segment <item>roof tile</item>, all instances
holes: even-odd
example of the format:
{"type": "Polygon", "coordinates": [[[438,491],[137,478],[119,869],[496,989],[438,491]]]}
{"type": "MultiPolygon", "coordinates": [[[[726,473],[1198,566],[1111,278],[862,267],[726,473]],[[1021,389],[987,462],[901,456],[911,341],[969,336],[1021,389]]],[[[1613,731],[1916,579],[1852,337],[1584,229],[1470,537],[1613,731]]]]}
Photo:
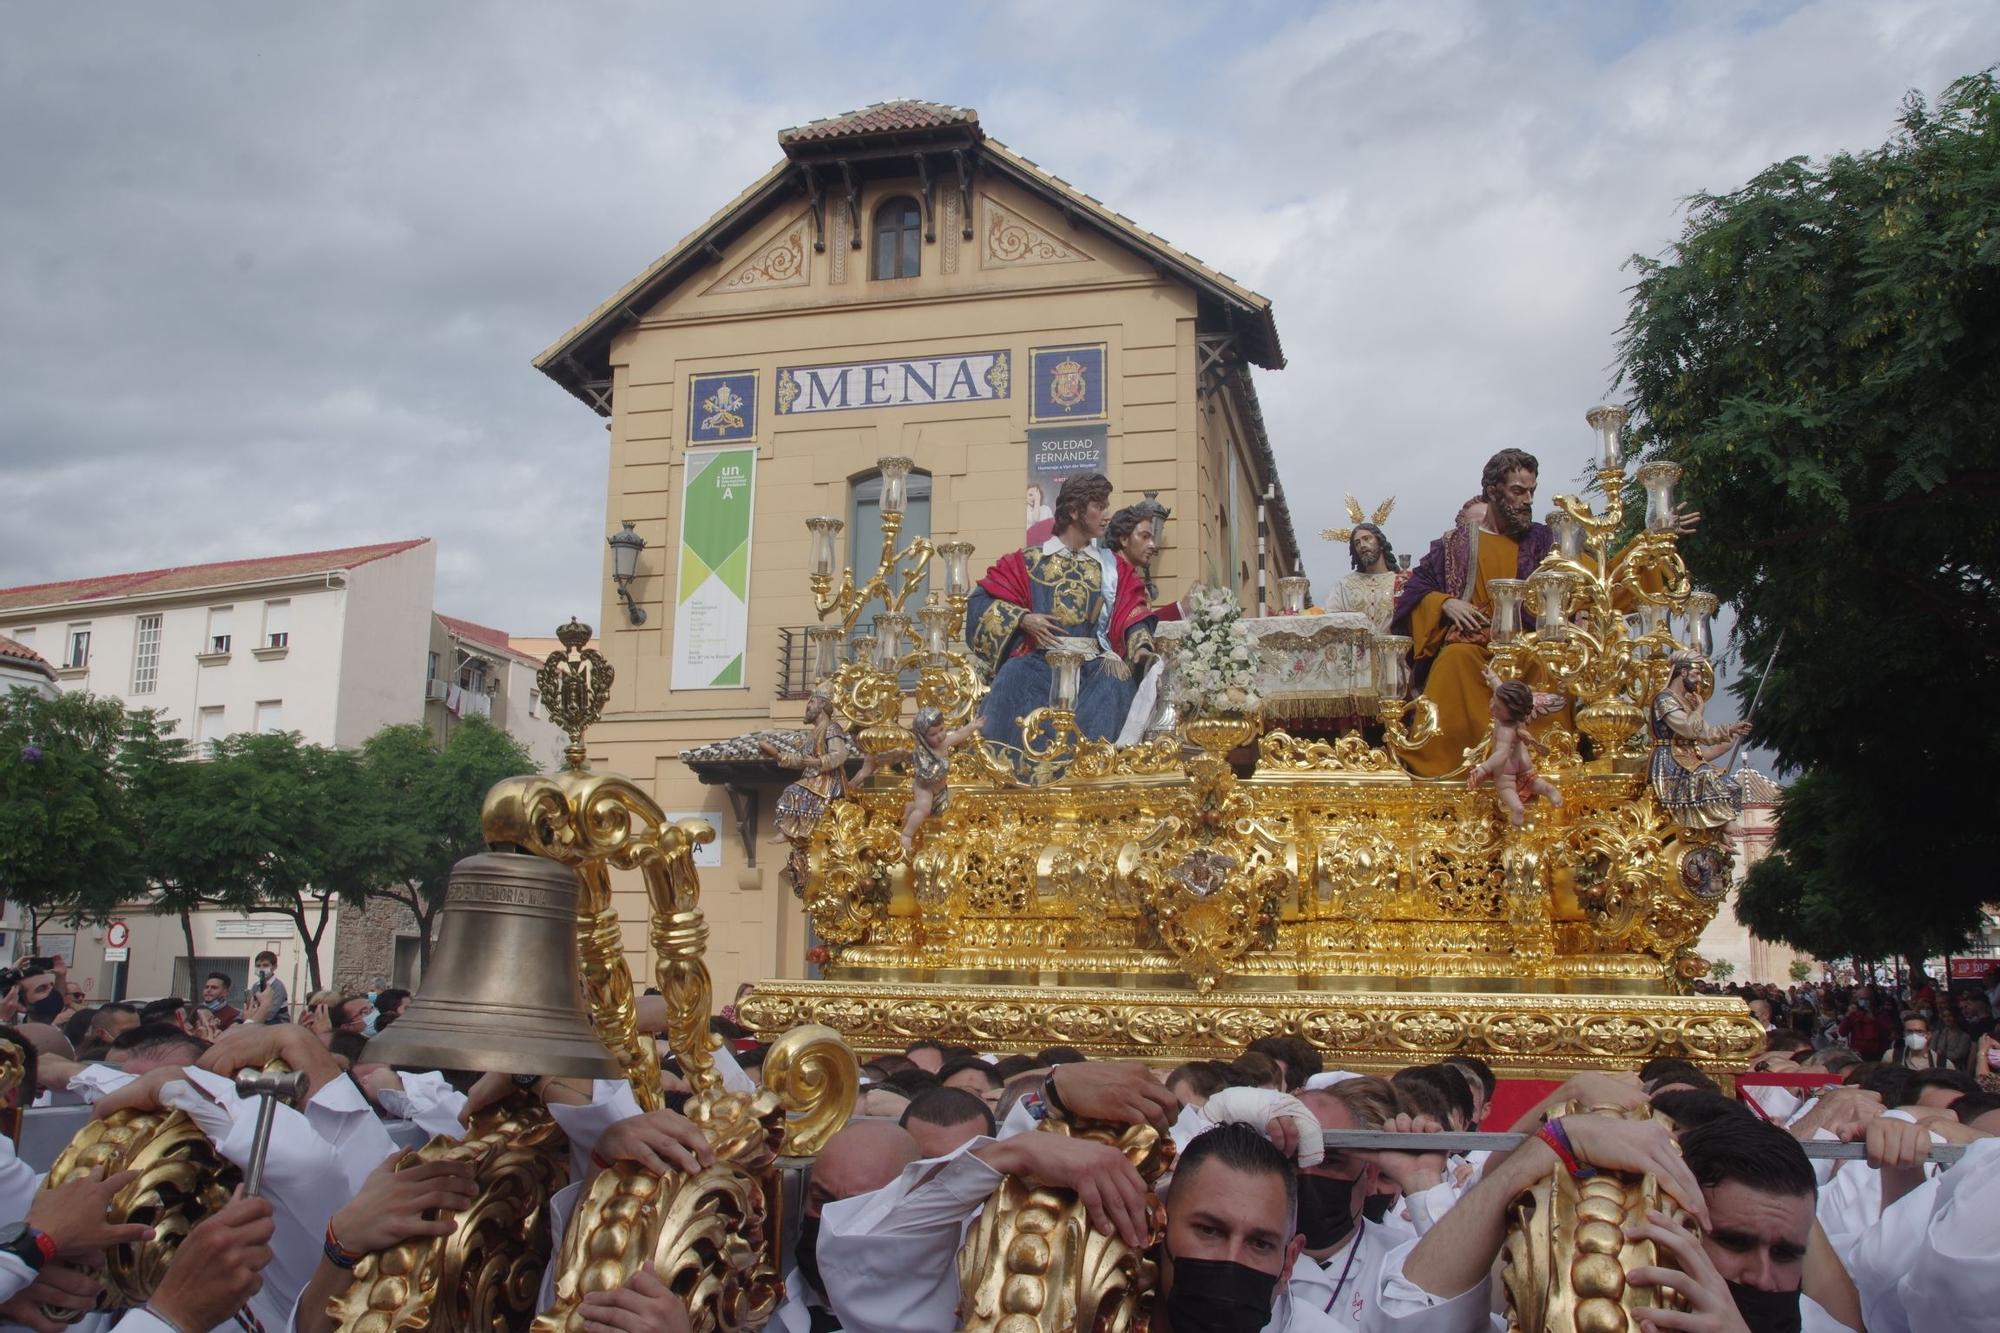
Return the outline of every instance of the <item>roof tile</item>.
{"type": "Polygon", "coordinates": [[[779,134],[780,146],[829,142],[834,140],[965,125],[977,128],[978,116],[976,110],[911,99],[901,99],[871,104],[855,110],[783,130],[779,134]]]}
{"type": "Polygon", "coordinates": [[[53,677],[54,670],[51,664],[33,649],[8,637],[0,636],[0,657],[20,661],[53,677]]]}
{"type": "Polygon", "coordinates": [[[410,540],[287,555],[193,565],[0,589],[0,611],[47,605],[59,605],[137,595],[220,587],[240,583],[349,569],[427,544],[429,537],[410,540]]]}

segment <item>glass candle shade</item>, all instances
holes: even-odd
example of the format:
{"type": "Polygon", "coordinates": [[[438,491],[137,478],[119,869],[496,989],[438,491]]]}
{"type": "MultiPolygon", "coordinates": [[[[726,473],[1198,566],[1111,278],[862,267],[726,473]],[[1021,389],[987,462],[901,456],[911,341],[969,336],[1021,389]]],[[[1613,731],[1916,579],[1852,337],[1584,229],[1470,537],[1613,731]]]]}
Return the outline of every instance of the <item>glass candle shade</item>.
{"type": "Polygon", "coordinates": [[[1655,461],[1643,465],[1636,475],[1646,494],[1646,525],[1648,532],[1671,531],[1675,525],[1674,488],[1683,472],[1680,466],[1671,462],[1655,461]]]}
{"type": "Polygon", "coordinates": [[[1282,578],[1278,581],[1281,613],[1288,616],[1301,614],[1305,609],[1309,593],[1310,579],[1304,576],[1290,576],[1282,578]]]}
{"type": "Polygon", "coordinates": [[[809,554],[811,574],[830,577],[836,569],[837,539],[844,526],[843,520],[829,516],[817,516],[805,520],[811,537],[809,554]]]}
{"type": "Polygon", "coordinates": [[[1562,559],[1572,562],[1580,561],[1584,549],[1587,533],[1582,523],[1567,511],[1559,509],[1550,514],[1547,520],[1555,539],[1556,549],[1562,559]]]}
{"type": "Polygon", "coordinates": [[[1521,632],[1523,597],[1528,585],[1525,581],[1517,579],[1490,579],[1487,586],[1493,602],[1490,623],[1491,641],[1497,645],[1516,642],[1521,632]]]}
{"type": "Polygon", "coordinates": [[[857,665],[871,666],[875,660],[876,650],[876,636],[872,633],[856,635],[851,641],[850,650],[850,660],[857,665]]]}
{"type": "Polygon", "coordinates": [[[969,596],[972,589],[972,581],[970,573],[970,560],[975,548],[971,542],[954,541],[937,546],[937,553],[944,563],[946,595],[956,597],[969,596]]]}
{"type": "Polygon", "coordinates": [[[812,673],[815,680],[823,680],[835,674],[839,666],[839,653],[842,631],[838,625],[815,625],[808,628],[808,636],[811,646],[812,673]]]}
{"type": "Polygon", "coordinates": [[[886,612],[877,615],[873,623],[876,639],[874,647],[874,665],[884,671],[893,671],[897,669],[904,650],[904,644],[910,628],[910,620],[907,615],[886,612]]]}
{"type": "Polygon", "coordinates": [[[1053,649],[1046,652],[1045,657],[1051,672],[1049,706],[1052,710],[1074,712],[1080,692],[1080,672],[1083,661],[1081,654],[1065,649],[1053,649]]]}
{"type": "Polygon", "coordinates": [[[923,650],[933,658],[941,658],[948,652],[952,623],[955,617],[949,608],[937,603],[934,594],[932,602],[919,612],[918,619],[922,626],[923,650]]]}
{"type": "Polygon", "coordinates": [[[1671,637],[1671,617],[1667,608],[1654,603],[1642,603],[1638,609],[1636,628],[1628,622],[1628,632],[1636,631],[1635,637],[1642,639],[1655,639],[1655,644],[1641,643],[1635,645],[1634,654],[1642,659],[1660,656],[1672,649],[1658,646],[1658,636],[1671,637]]]}
{"type": "Polygon", "coordinates": [[[1403,698],[1407,694],[1410,676],[1409,656],[1414,641],[1408,636],[1384,635],[1375,637],[1371,644],[1375,685],[1380,697],[1394,700],[1403,698]]]}
{"type": "Polygon", "coordinates": [[[1713,628],[1712,621],[1719,608],[1719,601],[1712,593],[1695,592],[1688,599],[1686,611],[1688,646],[1706,657],[1713,657],[1713,628]]]}
{"type": "Polygon", "coordinates": [[[905,511],[907,500],[907,480],[915,460],[902,456],[889,456],[878,459],[881,481],[881,490],[879,504],[880,513],[884,515],[900,515],[905,511]]]}
{"type": "Polygon", "coordinates": [[[1600,470],[1623,470],[1622,427],[1628,415],[1624,408],[1611,405],[1598,405],[1585,414],[1587,422],[1599,436],[1598,463],[1600,470]]]}
{"type": "Polygon", "coordinates": [[[1567,603],[1573,578],[1567,572],[1557,570],[1539,570],[1527,580],[1527,589],[1537,623],[1537,637],[1549,640],[1567,639],[1570,627],[1567,618],[1567,603]]]}

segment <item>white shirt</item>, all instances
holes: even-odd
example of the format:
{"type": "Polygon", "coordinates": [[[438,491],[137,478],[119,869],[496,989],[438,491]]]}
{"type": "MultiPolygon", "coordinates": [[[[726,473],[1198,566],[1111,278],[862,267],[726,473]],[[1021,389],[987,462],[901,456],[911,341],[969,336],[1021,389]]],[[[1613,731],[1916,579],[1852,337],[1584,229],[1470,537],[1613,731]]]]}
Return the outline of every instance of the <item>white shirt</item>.
{"type": "Polygon", "coordinates": [[[101,1063],[93,1063],[84,1066],[68,1083],[67,1089],[81,1097],[86,1104],[93,1104],[104,1096],[134,1081],[136,1076],[109,1065],[101,1063]]]}
{"type": "Polygon", "coordinates": [[[0,1253],[0,1304],[10,1300],[33,1283],[38,1274],[37,1270],[31,1269],[25,1261],[10,1253],[0,1253]]]}
{"type": "Polygon", "coordinates": [[[1294,1267],[1288,1288],[1294,1302],[1305,1309],[1323,1313],[1334,1326],[1346,1330],[1362,1329],[1367,1309],[1375,1303],[1381,1287],[1383,1264],[1389,1255],[1409,1238],[1407,1231],[1396,1231],[1361,1219],[1349,1244],[1322,1262],[1302,1253],[1294,1267]]]}
{"type": "Polygon", "coordinates": [[[393,1117],[411,1122],[421,1127],[427,1135],[441,1135],[456,1139],[463,1138],[466,1128],[459,1118],[467,1100],[466,1095],[454,1089],[440,1072],[397,1072],[401,1087],[383,1089],[376,1094],[377,1100],[385,1111],[393,1117]]]}
{"type": "Polygon", "coordinates": [[[1404,1276],[1404,1267],[1419,1241],[1412,1237],[1394,1250],[1383,1260],[1381,1286],[1374,1304],[1363,1313],[1361,1328],[1376,1333],[1479,1333],[1483,1330],[1505,1333],[1507,1321],[1492,1311],[1491,1280],[1479,1281],[1466,1291],[1447,1299],[1432,1295],[1404,1276]]]}
{"type": "Polygon", "coordinates": [[[1916,1259],[1898,1281],[1898,1289],[1911,1329],[2000,1329],[2000,1269],[1996,1269],[1996,1256],[2000,1256],[2000,1139],[1989,1138],[1973,1142],[1960,1162],[1943,1174],[1916,1259]]]}

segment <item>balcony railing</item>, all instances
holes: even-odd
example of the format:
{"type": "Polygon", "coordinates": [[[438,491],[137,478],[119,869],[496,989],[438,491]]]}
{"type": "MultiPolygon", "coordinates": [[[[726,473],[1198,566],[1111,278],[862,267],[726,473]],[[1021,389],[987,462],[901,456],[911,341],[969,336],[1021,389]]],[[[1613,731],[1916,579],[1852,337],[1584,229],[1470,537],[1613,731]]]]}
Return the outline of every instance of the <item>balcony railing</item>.
{"type": "MultiPolygon", "coordinates": [[[[777,699],[795,700],[807,698],[817,681],[811,674],[811,643],[808,633],[810,626],[779,627],[778,643],[777,699]]],[[[914,689],[918,677],[916,671],[902,673],[901,684],[905,690],[914,689]]],[[[869,624],[857,624],[855,638],[868,633],[869,624]]],[[[844,652],[843,656],[851,656],[851,644],[844,652]]]]}

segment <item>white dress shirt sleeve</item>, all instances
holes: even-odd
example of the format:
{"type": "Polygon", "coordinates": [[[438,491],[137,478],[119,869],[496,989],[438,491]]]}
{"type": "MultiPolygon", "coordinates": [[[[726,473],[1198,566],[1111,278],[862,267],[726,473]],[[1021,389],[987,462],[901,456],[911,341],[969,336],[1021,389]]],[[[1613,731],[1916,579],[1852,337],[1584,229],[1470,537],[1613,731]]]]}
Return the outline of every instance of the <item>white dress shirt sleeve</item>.
{"type": "Polygon", "coordinates": [[[1404,1276],[1405,1263],[1419,1241],[1413,1238],[1389,1254],[1382,1267],[1381,1288],[1375,1301],[1368,1307],[1361,1328],[1370,1333],[1505,1333],[1506,1321],[1492,1312],[1491,1281],[1481,1281],[1466,1291],[1450,1298],[1435,1297],[1404,1276]]]}
{"type": "Polygon", "coordinates": [[[1925,1243],[1899,1285],[1909,1327],[1921,1330],[1990,1328],[2000,1307],[2000,1227],[2000,1139],[1988,1138],[1969,1144],[1965,1156],[1942,1177],[1936,1203],[1926,1226],[1925,1243]]]}
{"type": "Polygon", "coordinates": [[[134,1081],[136,1076],[102,1063],[92,1063],[84,1066],[79,1072],[72,1076],[67,1086],[69,1091],[78,1095],[88,1104],[93,1104],[102,1097],[134,1081]]]}
{"type": "Polygon", "coordinates": [[[398,1148],[358,1085],[346,1073],[322,1086],[306,1104],[304,1115],[311,1127],[332,1148],[346,1180],[348,1198],[357,1193],[370,1172],[398,1148]]]}
{"type": "Polygon", "coordinates": [[[593,1100],[585,1106],[551,1102],[548,1106],[551,1115],[568,1138],[572,1153],[571,1180],[586,1180],[593,1170],[592,1155],[603,1132],[617,1122],[642,1114],[628,1082],[622,1079],[598,1079],[593,1082],[593,1100]]]}
{"type": "Polygon", "coordinates": [[[376,1094],[377,1100],[390,1115],[416,1124],[428,1135],[459,1139],[464,1137],[466,1127],[459,1118],[467,1101],[466,1095],[454,1089],[440,1072],[397,1072],[401,1088],[384,1088],[376,1094]]]}
{"type": "Polygon", "coordinates": [[[0,1134],[0,1222],[10,1223],[24,1220],[40,1184],[40,1174],[18,1157],[14,1140],[0,1134]]]}
{"type": "Polygon", "coordinates": [[[31,1269],[25,1261],[10,1253],[0,1253],[0,1304],[9,1301],[32,1284],[37,1276],[37,1270],[31,1269]]]}
{"type": "Polygon", "coordinates": [[[549,1260],[545,1266],[536,1313],[546,1312],[553,1306],[565,1236],[578,1202],[588,1182],[580,1177],[553,1195],[550,1202],[551,1247],[549,1260]]]}
{"type": "Polygon", "coordinates": [[[973,1153],[996,1140],[981,1136],[946,1157],[912,1163],[894,1182],[872,1193],[827,1204],[822,1209],[818,1253],[828,1299],[847,1333],[933,1333],[955,1327],[960,1292],[955,1261],[967,1226],[1005,1177],[973,1153]]]}

